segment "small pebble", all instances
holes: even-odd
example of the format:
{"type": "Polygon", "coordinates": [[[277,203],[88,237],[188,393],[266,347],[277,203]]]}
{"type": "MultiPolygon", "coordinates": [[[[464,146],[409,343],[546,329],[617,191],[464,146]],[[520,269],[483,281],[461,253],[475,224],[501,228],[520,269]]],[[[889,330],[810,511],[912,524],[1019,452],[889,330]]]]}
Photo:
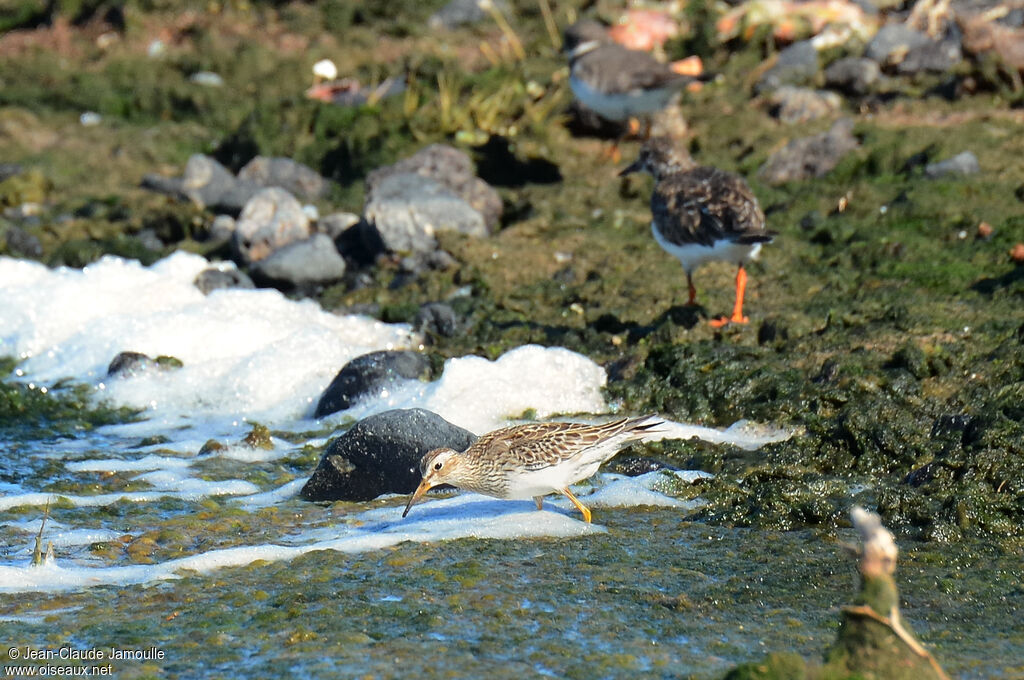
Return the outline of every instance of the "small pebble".
{"type": "Polygon", "coordinates": [[[1024,264],[1024,243],[1019,242],[1013,246],[1009,252],[1011,258],[1015,263],[1020,264],[1024,264]]]}
{"type": "Polygon", "coordinates": [[[102,121],[101,115],[95,112],[88,111],[82,113],[79,118],[80,124],[83,126],[89,127],[99,125],[102,121]]]}
{"type": "Polygon", "coordinates": [[[224,85],[223,79],[219,74],[206,71],[200,71],[191,75],[189,79],[193,83],[205,86],[214,87],[220,87],[224,85]]]}

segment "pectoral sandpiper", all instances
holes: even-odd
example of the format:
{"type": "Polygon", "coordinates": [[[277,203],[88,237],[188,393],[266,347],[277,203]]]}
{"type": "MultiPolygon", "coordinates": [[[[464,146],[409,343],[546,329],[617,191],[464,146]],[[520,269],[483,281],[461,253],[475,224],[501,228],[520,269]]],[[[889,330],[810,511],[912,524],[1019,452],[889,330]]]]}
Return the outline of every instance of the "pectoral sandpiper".
{"type": "Polygon", "coordinates": [[[431,488],[444,484],[502,499],[534,499],[539,511],[544,496],[556,492],[565,495],[582,514],[585,522],[591,522],[591,512],[571,492],[568,486],[594,475],[602,463],[614,456],[624,446],[643,437],[663,421],[653,416],[623,418],[601,424],[554,422],[519,425],[496,430],[482,436],[462,453],[449,448],[436,449],[425,454],[420,463],[422,480],[408,502],[402,517],[407,515],[412,505],[431,488]]]}

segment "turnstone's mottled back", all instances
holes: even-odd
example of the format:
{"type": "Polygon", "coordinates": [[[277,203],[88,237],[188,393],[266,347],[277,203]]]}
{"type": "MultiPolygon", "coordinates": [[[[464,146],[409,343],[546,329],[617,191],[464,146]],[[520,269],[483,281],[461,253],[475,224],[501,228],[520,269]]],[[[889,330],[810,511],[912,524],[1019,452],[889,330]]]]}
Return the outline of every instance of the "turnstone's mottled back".
{"type": "Polygon", "coordinates": [[[745,181],[738,175],[712,167],[697,165],[686,150],[665,136],[647,140],[635,162],[623,170],[620,175],[641,171],[649,172],[656,181],[651,199],[652,233],[662,248],[679,259],[686,273],[689,291],[689,304],[695,304],[696,290],[692,282],[692,273],[707,261],[720,260],[737,264],[736,297],[732,317],[711,321],[715,328],[730,322],[746,323],[748,319],[741,313],[747,277],[744,267],[745,262],[757,256],[763,243],[771,242],[776,233],[765,229],[765,218],[756,198],[745,181]]]}

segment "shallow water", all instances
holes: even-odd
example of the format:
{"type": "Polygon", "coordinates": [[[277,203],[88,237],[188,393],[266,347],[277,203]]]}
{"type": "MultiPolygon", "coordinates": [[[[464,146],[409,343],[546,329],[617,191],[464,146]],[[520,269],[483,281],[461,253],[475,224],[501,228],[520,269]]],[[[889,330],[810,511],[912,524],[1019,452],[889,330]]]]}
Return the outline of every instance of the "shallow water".
{"type": "MultiPolygon", "coordinates": [[[[4,435],[0,492],[0,640],[9,641],[8,666],[33,649],[159,649],[164,658],[110,661],[120,677],[192,677],[300,675],[459,677],[708,677],[776,648],[819,657],[837,627],[836,606],[852,599],[856,574],[837,541],[851,533],[737,531],[687,522],[687,513],[700,502],[693,474],[658,473],[631,479],[604,474],[577,490],[594,509],[595,525],[585,525],[564,499],[550,499],[540,514],[530,502],[504,502],[470,495],[428,500],[400,520],[404,498],[316,506],[295,498],[329,438],[345,423],[392,407],[422,406],[479,433],[533,410],[540,418],[567,412],[588,420],[612,410],[603,398],[604,370],[585,357],[563,349],[524,346],[490,362],[478,357],[451,359],[436,383],[411,382],[319,422],[308,418],[318,394],[346,360],[370,349],[419,346],[407,327],[327,314],[314,304],[293,302],[271,291],[226,291],[203,297],[190,284],[205,262],[181,253],[148,268],[112,257],[84,270],[53,270],[0,257],[0,282],[11,294],[0,313],[0,355],[19,357],[16,380],[59,394],[62,377],[89,386],[94,401],[142,409],[139,421],[37,439],[4,435]],[[105,365],[123,349],[178,357],[185,368],[111,380],[105,365]],[[271,428],[271,448],[253,448],[241,442],[255,420],[271,428]],[[52,543],[56,559],[38,567],[30,563],[43,516],[42,544],[52,543]],[[204,449],[209,438],[224,446],[204,449]]],[[[963,677],[993,677],[1020,672],[1021,560],[991,547],[960,543],[901,546],[905,615],[948,668],[963,677]]],[[[701,438],[751,449],[792,435],[743,422],[724,432],[669,422],[658,437],[701,438]]]]}

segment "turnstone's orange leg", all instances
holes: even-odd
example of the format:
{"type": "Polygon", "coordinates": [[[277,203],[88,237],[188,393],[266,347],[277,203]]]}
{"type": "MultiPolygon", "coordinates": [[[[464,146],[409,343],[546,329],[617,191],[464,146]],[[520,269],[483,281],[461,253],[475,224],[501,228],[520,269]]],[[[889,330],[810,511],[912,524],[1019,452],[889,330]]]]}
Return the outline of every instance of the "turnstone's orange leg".
{"type": "Polygon", "coordinates": [[[628,128],[628,134],[635,137],[639,133],[641,128],[639,120],[636,118],[630,117],[627,124],[628,128]]]}
{"type": "Polygon", "coordinates": [[[542,510],[543,508],[542,503],[543,505],[543,496],[534,496],[534,500],[538,511],[542,510]]]}
{"type": "Polygon", "coordinates": [[[743,266],[740,264],[736,278],[736,298],[732,317],[728,318],[720,318],[709,321],[712,327],[719,328],[729,323],[736,323],[745,324],[750,320],[742,314],[742,308],[747,280],[747,275],[743,266]]]}
{"type": "Polygon", "coordinates": [[[571,492],[568,488],[564,488],[559,491],[568,498],[582,514],[583,518],[586,523],[591,523],[592,514],[589,509],[584,506],[571,492]]]}
{"type": "Polygon", "coordinates": [[[691,274],[688,270],[686,273],[687,278],[689,298],[687,304],[693,306],[691,305],[696,305],[696,289],[692,282],[692,278],[691,274]]]}

